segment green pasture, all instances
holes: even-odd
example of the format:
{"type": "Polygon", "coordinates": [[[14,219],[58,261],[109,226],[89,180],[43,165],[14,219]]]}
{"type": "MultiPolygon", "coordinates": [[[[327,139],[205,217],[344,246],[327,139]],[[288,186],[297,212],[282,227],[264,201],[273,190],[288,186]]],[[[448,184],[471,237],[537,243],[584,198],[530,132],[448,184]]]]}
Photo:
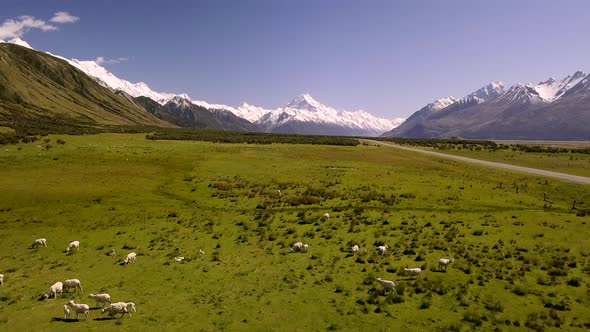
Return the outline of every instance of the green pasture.
{"type": "Polygon", "coordinates": [[[590,187],[451,161],[385,147],[276,144],[266,145],[147,140],[144,134],[103,134],[82,136],[55,135],[27,144],[0,146],[0,274],[4,274],[4,286],[0,287],[0,331],[156,331],[171,330],[194,331],[326,331],[459,331],[482,330],[520,331],[583,330],[590,327],[590,187]],[[115,301],[134,301],[138,308],[132,317],[109,320],[93,307],[90,321],[63,321],[63,306],[69,299],[95,306],[87,294],[108,292],[115,301]],[[54,282],[72,278],[80,279],[85,292],[65,294],[57,299],[37,301],[54,282]],[[395,281],[399,295],[384,295],[376,277],[395,281]],[[423,278],[415,279],[399,273],[405,266],[423,268],[423,278]],[[308,253],[289,253],[290,244],[299,241],[311,244],[308,253]],[[440,257],[452,257],[456,260],[445,273],[435,270],[440,257]],[[64,252],[69,241],[80,240],[80,251],[69,256],[64,252]],[[133,251],[138,254],[136,264],[120,265],[126,254],[133,251]],[[30,249],[33,240],[47,237],[48,248],[30,249]],[[355,243],[369,252],[355,257],[349,253],[355,243]],[[389,245],[387,256],[376,256],[376,245],[389,245]],[[176,255],[186,257],[182,264],[173,260],[176,255]],[[105,255],[113,247],[118,257],[105,255]]]}

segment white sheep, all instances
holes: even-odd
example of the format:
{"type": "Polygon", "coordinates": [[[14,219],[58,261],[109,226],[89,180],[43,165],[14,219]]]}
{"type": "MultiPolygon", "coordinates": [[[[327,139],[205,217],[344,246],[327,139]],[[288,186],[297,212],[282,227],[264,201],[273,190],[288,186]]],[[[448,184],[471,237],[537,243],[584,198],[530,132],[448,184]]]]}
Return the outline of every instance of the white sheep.
{"type": "Polygon", "coordinates": [[[184,259],[184,257],[182,256],[178,256],[173,259],[177,262],[182,262],[184,259]]]}
{"type": "Polygon", "coordinates": [[[282,195],[282,193],[280,189],[278,191],[279,196],[281,197],[282,195]]]}
{"type": "Polygon", "coordinates": [[[397,293],[397,292],[395,288],[395,283],[392,281],[388,280],[384,280],[380,278],[377,278],[377,281],[381,284],[384,289],[384,293],[387,294],[388,291],[393,291],[396,295],[397,293]]]}
{"type": "Polygon", "coordinates": [[[115,303],[112,303],[105,307],[100,311],[103,313],[108,313],[110,317],[112,317],[116,314],[121,313],[121,317],[123,317],[128,312],[127,308],[127,304],[124,302],[119,302],[115,303]]]}
{"type": "Polygon", "coordinates": [[[130,318],[131,316],[130,311],[133,310],[133,312],[137,312],[136,309],[135,303],[131,302],[125,302],[125,306],[127,311],[127,315],[128,314],[130,318]]]}
{"type": "Polygon", "coordinates": [[[74,288],[74,291],[76,291],[76,289],[79,289],[81,293],[83,291],[80,280],[78,279],[68,279],[63,282],[63,285],[66,292],[68,292],[70,288],[74,288]]]}
{"type": "Polygon", "coordinates": [[[389,248],[388,245],[377,246],[377,251],[378,251],[380,255],[385,255],[388,248],[389,248]]]}
{"type": "Polygon", "coordinates": [[[206,253],[201,249],[199,249],[199,254],[203,255],[204,254],[206,253]]]}
{"type": "Polygon", "coordinates": [[[329,220],[330,216],[329,213],[325,213],[323,216],[324,219],[329,220]]]}
{"type": "Polygon", "coordinates": [[[70,318],[70,311],[67,304],[65,305],[64,306],[64,319],[66,319],[66,320],[70,318]]]}
{"type": "Polygon", "coordinates": [[[71,249],[76,249],[76,251],[79,251],[80,242],[78,241],[72,241],[68,246],[66,250],[67,254],[68,252],[69,254],[71,249]]]}
{"type": "Polygon", "coordinates": [[[38,239],[37,239],[33,242],[32,247],[33,248],[43,247],[47,247],[47,240],[44,238],[40,238],[38,239]]]}
{"type": "Polygon", "coordinates": [[[353,256],[355,256],[359,253],[360,249],[361,248],[357,245],[354,245],[352,248],[352,252],[353,256]]]}
{"type": "Polygon", "coordinates": [[[103,307],[108,301],[109,305],[111,302],[112,304],[111,297],[109,294],[103,293],[105,294],[89,294],[89,298],[91,298],[95,300],[98,307],[102,302],[103,306],[100,307],[103,307]]]}
{"type": "Polygon", "coordinates": [[[451,259],[445,258],[441,258],[440,260],[439,258],[438,270],[440,271],[444,269],[446,272],[447,266],[454,262],[454,260],[452,257],[451,259]]]}
{"type": "Polygon", "coordinates": [[[42,296],[46,299],[52,298],[56,298],[58,294],[62,294],[63,292],[63,283],[58,281],[50,287],[48,292],[42,296]]]}
{"type": "Polygon", "coordinates": [[[115,249],[113,248],[106,254],[109,256],[115,256],[117,255],[115,249]]]}
{"type": "Polygon", "coordinates": [[[136,253],[132,252],[130,253],[129,253],[124,261],[125,264],[135,263],[136,259],[136,253]]]}
{"type": "Polygon", "coordinates": [[[0,286],[3,286],[4,280],[4,275],[2,274],[0,274],[0,286]]]}
{"type": "Polygon", "coordinates": [[[83,313],[86,317],[86,321],[87,320],[90,318],[89,312],[90,308],[87,304],[77,304],[73,301],[75,300],[70,300],[67,305],[71,307],[76,313],[76,319],[80,318],[79,317],[79,314],[83,313]]]}
{"type": "Polygon", "coordinates": [[[297,252],[302,250],[303,248],[303,243],[301,242],[297,242],[293,244],[290,250],[292,252],[297,252]]]}
{"type": "Polygon", "coordinates": [[[422,270],[419,268],[404,268],[404,271],[406,275],[410,275],[417,276],[421,278],[422,276],[422,270]]]}

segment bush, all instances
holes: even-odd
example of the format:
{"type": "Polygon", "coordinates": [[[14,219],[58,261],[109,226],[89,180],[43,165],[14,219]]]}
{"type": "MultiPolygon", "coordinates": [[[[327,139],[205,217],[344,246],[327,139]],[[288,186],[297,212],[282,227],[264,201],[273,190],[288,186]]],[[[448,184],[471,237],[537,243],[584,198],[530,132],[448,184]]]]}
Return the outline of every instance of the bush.
{"type": "Polygon", "coordinates": [[[483,322],[483,316],[475,312],[465,312],[463,316],[463,320],[476,326],[481,326],[483,322]]]}
{"type": "Polygon", "coordinates": [[[575,287],[577,287],[581,286],[581,279],[577,277],[575,278],[571,278],[573,279],[568,280],[567,285],[575,287]]]}

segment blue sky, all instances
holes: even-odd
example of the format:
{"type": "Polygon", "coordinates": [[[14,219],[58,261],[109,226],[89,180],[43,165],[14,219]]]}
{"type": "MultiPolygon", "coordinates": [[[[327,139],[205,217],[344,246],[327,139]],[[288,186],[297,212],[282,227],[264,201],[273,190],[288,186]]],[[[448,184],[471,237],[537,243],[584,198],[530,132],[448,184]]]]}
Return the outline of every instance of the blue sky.
{"type": "Polygon", "coordinates": [[[237,105],[243,101],[267,108],[282,106],[298,94],[309,93],[324,104],[349,110],[362,109],[383,117],[405,117],[433,100],[450,95],[460,97],[491,81],[498,80],[508,85],[519,82],[538,82],[550,76],[561,77],[579,70],[589,71],[590,1],[580,0],[562,1],[525,0],[469,1],[394,1],[308,0],[162,1],[2,0],[0,4],[0,23],[26,15],[49,22],[56,12],[65,11],[80,18],[76,22],[55,24],[59,31],[30,30],[22,37],[35,48],[73,58],[86,60],[100,57],[127,60],[104,65],[113,73],[132,82],[144,81],[157,91],[188,93],[191,97],[213,103],[237,105]]]}

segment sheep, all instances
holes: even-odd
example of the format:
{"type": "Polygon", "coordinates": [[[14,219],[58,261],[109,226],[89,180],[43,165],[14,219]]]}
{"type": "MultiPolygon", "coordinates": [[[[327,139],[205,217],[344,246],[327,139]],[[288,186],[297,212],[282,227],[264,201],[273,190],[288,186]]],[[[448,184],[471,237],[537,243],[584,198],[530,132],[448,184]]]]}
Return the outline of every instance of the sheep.
{"type": "Polygon", "coordinates": [[[112,317],[116,314],[121,313],[121,317],[123,317],[128,312],[127,308],[127,304],[124,302],[119,302],[115,303],[112,303],[105,307],[100,311],[103,313],[108,313],[110,317],[112,317]]]}
{"type": "Polygon", "coordinates": [[[329,213],[325,213],[323,216],[323,217],[325,220],[329,220],[330,216],[329,213]]]}
{"type": "Polygon", "coordinates": [[[203,255],[204,254],[206,253],[201,249],[199,249],[199,254],[203,255]]]}
{"type": "Polygon", "coordinates": [[[78,252],[79,250],[80,242],[78,241],[72,241],[68,246],[66,250],[67,253],[70,253],[70,250],[75,248],[78,252]]]}
{"type": "Polygon", "coordinates": [[[46,299],[53,298],[57,297],[58,294],[62,294],[63,290],[63,283],[58,281],[50,287],[48,292],[44,294],[43,295],[41,299],[46,299]]]}
{"type": "Polygon", "coordinates": [[[70,318],[70,311],[67,304],[65,305],[64,306],[64,319],[66,319],[66,320],[70,318]]]}
{"type": "Polygon", "coordinates": [[[438,270],[440,271],[444,269],[446,272],[447,266],[454,262],[454,260],[452,257],[451,259],[445,258],[441,258],[440,260],[439,258],[438,270]]]}
{"type": "Polygon", "coordinates": [[[422,270],[419,268],[404,268],[404,271],[406,275],[412,275],[417,276],[420,278],[422,278],[422,270]]]}
{"type": "Polygon", "coordinates": [[[135,263],[136,259],[136,253],[132,252],[130,253],[129,253],[124,261],[125,264],[135,263]]]}
{"type": "Polygon", "coordinates": [[[4,280],[4,275],[2,274],[0,274],[0,286],[3,286],[4,280]]]}
{"type": "Polygon", "coordinates": [[[378,251],[380,255],[385,255],[388,248],[389,248],[388,245],[377,246],[377,251],[378,251]]]}
{"type": "Polygon", "coordinates": [[[302,242],[297,242],[293,244],[290,250],[292,252],[297,252],[302,250],[304,245],[302,242]]]}
{"type": "Polygon", "coordinates": [[[302,249],[304,252],[308,252],[309,248],[309,244],[304,244],[302,249]]]}
{"type": "Polygon", "coordinates": [[[70,300],[67,305],[71,307],[76,313],[76,319],[80,318],[79,317],[79,314],[83,313],[86,317],[86,321],[87,320],[90,318],[89,312],[90,308],[87,304],[77,304],[73,301],[75,300],[70,300]]]}
{"type": "Polygon", "coordinates": [[[102,307],[108,302],[109,304],[112,303],[111,298],[112,297],[108,294],[104,293],[105,294],[89,294],[89,298],[91,298],[95,300],[96,301],[96,305],[102,307]],[[104,305],[100,306],[101,302],[104,305]]]}
{"type": "Polygon", "coordinates": [[[133,312],[137,312],[136,309],[135,303],[131,302],[125,302],[125,306],[127,311],[127,315],[128,314],[130,318],[131,316],[130,311],[133,310],[133,312]]]}
{"type": "Polygon", "coordinates": [[[280,189],[278,191],[279,197],[282,197],[282,193],[280,189]]]}
{"type": "Polygon", "coordinates": [[[115,249],[113,248],[109,250],[107,254],[109,256],[115,256],[117,255],[115,249]]]}
{"type": "Polygon", "coordinates": [[[357,245],[354,245],[352,248],[352,252],[353,256],[355,256],[359,253],[360,249],[361,248],[357,245]]]}
{"type": "Polygon", "coordinates": [[[173,259],[177,262],[182,262],[184,259],[184,257],[182,256],[178,256],[173,259]]]}
{"type": "Polygon", "coordinates": [[[63,282],[63,285],[67,293],[67,290],[68,292],[70,288],[74,288],[74,291],[76,291],[76,289],[79,289],[81,293],[83,291],[80,280],[76,279],[68,279],[63,282]]]}
{"type": "Polygon", "coordinates": [[[32,247],[34,249],[40,247],[47,247],[47,240],[44,238],[40,238],[38,239],[37,239],[33,242],[32,247]]]}
{"type": "Polygon", "coordinates": [[[387,294],[388,291],[393,291],[397,296],[397,292],[395,288],[395,283],[392,281],[388,280],[384,280],[380,278],[377,278],[377,281],[381,284],[384,289],[384,294],[387,294]]]}

